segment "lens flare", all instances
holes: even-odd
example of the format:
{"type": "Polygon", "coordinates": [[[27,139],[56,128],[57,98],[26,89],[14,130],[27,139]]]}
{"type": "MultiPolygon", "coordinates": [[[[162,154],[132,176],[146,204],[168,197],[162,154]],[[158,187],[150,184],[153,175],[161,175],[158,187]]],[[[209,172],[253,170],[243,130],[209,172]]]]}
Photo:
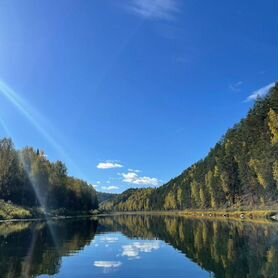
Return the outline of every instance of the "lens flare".
{"type": "MultiPolygon", "coordinates": [[[[73,161],[67,154],[61,146],[49,133],[45,127],[45,126],[49,126],[39,113],[37,112],[11,88],[2,80],[0,78],[0,95],[2,95],[21,113],[50,144],[58,153],[80,173],[82,173],[77,166],[73,161]]],[[[18,157],[20,162],[21,162],[34,191],[35,194],[40,206],[44,208],[44,202],[36,185],[36,182],[27,168],[24,160],[20,154],[18,157]]],[[[6,123],[2,117],[0,117],[0,125],[3,129],[7,136],[11,137],[11,133],[6,123]]],[[[46,224],[48,227],[54,243],[57,248],[57,241],[56,237],[55,232],[52,227],[46,220],[46,224]]],[[[31,254],[33,253],[33,249],[31,244],[30,253],[31,254]]],[[[28,269],[26,269],[26,270],[28,274],[28,269]]],[[[53,130],[53,128],[50,129],[53,130]]]]}
{"type": "MultiPolygon", "coordinates": [[[[2,95],[23,115],[47,141],[59,154],[63,161],[67,161],[75,170],[78,174],[84,177],[85,176],[73,160],[72,160],[64,149],[57,141],[47,130],[51,130],[51,134],[57,134],[57,131],[53,129],[42,116],[21,97],[8,85],[4,81],[0,79],[0,95],[2,95]],[[44,128],[47,126],[49,128],[44,128]]],[[[0,124],[8,135],[11,136],[8,128],[4,121],[0,119],[0,124]]]]}
{"type": "Polygon", "coordinates": [[[0,114],[0,125],[2,128],[6,136],[11,137],[11,133],[4,120],[1,116],[0,114]]]}
{"type": "Polygon", "coordinates": [[[64,155],[65,155],[64,152],[61,147],[56,141],[42,126],[38,121],[37,119],[41,119],[39,120],[42,121],[40,115],[30,107],[30,105],[25,101],[13,90],[2,80],[0,80],[0,93],[18,109],[28,120],[45,138],[55,149],[64,155]]]}

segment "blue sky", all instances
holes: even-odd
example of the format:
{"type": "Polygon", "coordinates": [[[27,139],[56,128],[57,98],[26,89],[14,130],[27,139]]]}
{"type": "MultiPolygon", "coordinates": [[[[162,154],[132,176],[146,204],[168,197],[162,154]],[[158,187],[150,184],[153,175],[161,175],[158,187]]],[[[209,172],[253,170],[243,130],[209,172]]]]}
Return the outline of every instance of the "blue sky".
{"type": "Polygon", "coordinates": [[[50,160],[63,160],[69,168],[69,174],[82,178],[106,192],[120,192],[130,187],[158,186],[178,174],[193,163],[204,157],[225,132],[230,127],[246,115],[256,94],[262,94],[277,78],[277,50],[278,2],[274,0],[263,1],[259,0],[248,1],[236,0],[232,1],[174,0],[137,0],[55,1],[11,0],[0,2],[0,137],[11,136],[18,149],[27,145],[45,150],[50,160]]]}

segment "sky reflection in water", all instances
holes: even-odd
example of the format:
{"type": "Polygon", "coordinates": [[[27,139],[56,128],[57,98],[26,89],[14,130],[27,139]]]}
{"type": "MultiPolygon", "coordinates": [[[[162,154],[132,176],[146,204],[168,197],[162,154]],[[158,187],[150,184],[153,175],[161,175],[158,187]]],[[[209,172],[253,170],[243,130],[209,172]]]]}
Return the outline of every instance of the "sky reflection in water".
{"type": "Polygon", "coordinates": [[[278,277],[278,223],[252,223],[209,220],[201,219],[197,220],[178,217],[156,216],[136,216],[126,215],[122,216],[100,218],[96,220],[85,219],[61,221],[52,221],[48,223],[22,223],[0,224],[0,277],[65,277],[69,278],[104,277],[184,277],[249,278],[271,278],[278,277]]]}

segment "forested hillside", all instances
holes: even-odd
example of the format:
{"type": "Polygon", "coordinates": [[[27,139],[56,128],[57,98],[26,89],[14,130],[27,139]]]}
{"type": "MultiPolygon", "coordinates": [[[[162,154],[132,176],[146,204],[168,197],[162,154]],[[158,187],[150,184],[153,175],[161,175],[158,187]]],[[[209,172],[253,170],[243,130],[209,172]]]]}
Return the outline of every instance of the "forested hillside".
{"type": "Polygon", "coordinates": [[[105,210],[117,210],[121,211],[142,210],[154,210],[197,209],[211,208],[215,209],[219,208],[259,206],[261,207],[269,205],[277,204],[278,198],[278,85],[276,85],[265,98],[257,100],[254,106],[249,112],[246,118],[242,120],[227,132],[224,137],[220,140],[204,159],[196,163],[186,170],[179,176],[173,179],[163,186],[156,189],[144,189],[128,191],[118,196],[114,199],[103,203],[102,208],[105,210]]]}
{"type": "Polygon", "coordinates": [[[62,162],[58,161],[54,163],[50,162],[46,157],[43,152],[28,147],[18,151],[14,147],[13,142],[9,139],[2,139],[0,142],[0,199],[6,202],[26,207],[41,208],[45,211],[64,209],[70,211],[88,211],[97,208],[98,204],[95,189],[82,180],[76,179],[67,175],[67,168],[62,162]]]}
{"type": "Polygon", "coordinates": [[[111,199],[116,197],[118,194],[113,193],[109,193],[97,191],[97,196],[98,202],[99,204],[103,202],[111,199]]]}

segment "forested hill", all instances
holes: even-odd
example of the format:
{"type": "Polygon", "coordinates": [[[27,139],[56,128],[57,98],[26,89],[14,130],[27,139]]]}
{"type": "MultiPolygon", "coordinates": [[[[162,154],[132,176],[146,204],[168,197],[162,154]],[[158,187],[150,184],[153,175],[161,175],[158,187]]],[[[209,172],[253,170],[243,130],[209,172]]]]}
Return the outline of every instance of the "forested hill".
{"type": "Polygon", "coordinates": [[[108,193],[97,191],[97,197],[99,204],[105,201],[107,201],[116,197],[119,194],[112,193],[108,193]]]}
{"type": "MultiPolygon", "coordinates": [[[[60,161],[53,163],[48,160],[43,152],[32,148],[27,147],[21,150],[16,150],[11,140],[5,138],[0,141],[0,197],[1,201],[0,210],[0,219],[6,217],[3,201],[10,204],[28,208],[37,208],[45,212],[56,210],[57,211],[89,211],[98,207],[96,192],[92,186],[81,180],[68,176],[66,166],[60,161]]],[[[13,218],[13,214],[8,216],[13,218]]]]}
{"type": "Polygon", "coordinates": [[[220,140],[204,159],[196,163],[186,170],[179,176],[173,179],[163,186],[156,189],[147,189],[129,190],[111,200],[107,201],[102,204],[102,209],[107,210],[117,210],[121,211],[138,210],[168,210],[197,208],[214,208],[243,207],[258,206],[262,207],[268,205],[277,204],[278,198],[278,83],[270,91],[265,98],[257,100],[254,106],[249,112],[246,118],[242,120],[232,128],[228,130],[224,137],[220,140]]]}

